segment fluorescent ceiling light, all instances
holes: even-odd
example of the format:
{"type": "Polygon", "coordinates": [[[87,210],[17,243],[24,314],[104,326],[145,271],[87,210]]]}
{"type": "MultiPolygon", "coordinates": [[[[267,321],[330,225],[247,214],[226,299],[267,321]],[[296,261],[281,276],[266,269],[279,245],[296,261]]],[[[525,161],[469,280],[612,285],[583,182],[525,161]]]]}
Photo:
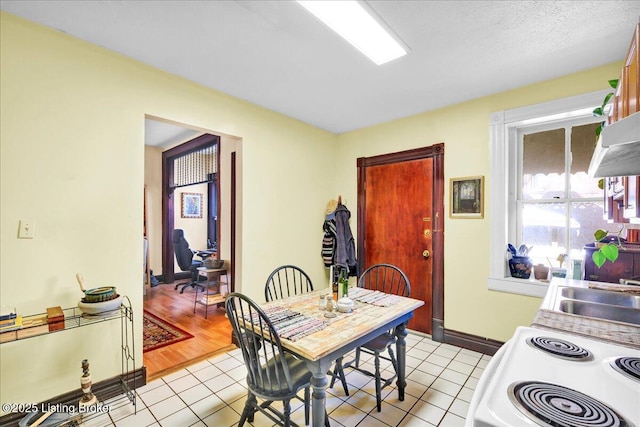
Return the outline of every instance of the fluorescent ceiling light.
{"type": "Polygon", "coordinates": [[[407,50],[389,34],[389,30],[385,29],[372,15],[373,11],[368,11],[357,1],[297,1],[299,3],[378,65],[380,65],[407,54],[407,50]]]}

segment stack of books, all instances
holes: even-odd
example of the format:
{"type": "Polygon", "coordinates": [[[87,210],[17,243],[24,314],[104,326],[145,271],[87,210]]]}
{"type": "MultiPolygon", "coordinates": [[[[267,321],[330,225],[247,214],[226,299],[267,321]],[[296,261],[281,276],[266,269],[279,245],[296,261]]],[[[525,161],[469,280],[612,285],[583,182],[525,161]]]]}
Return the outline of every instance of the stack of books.
{"type": "Polygon", "coordinates": [[[226,302],[225,301],[225,297],[220,294],[215,294],[207,295],[205,294],[200,300],[201,303],[205,305],[213,305],[226,302]]]}
{"type": "Polygon", "coordinates": [[[228,285],[224,283],[220,283],[216,291],[211,291],[216,287],[213,287],[206,292],[204,294],[201,298],[200,302],[205,305],[216,305],[225,302],[225,297],[228,293],[228,285]]]}
{"type": "Polygon", "coordinates": [[[26,316],[22,318],[22,329],[17,331],[17,335],[18,339],[26,338],[32,336],[44,334],[49,332],[49,324],[48,326],[46,315],[42,314],[38,315],[26,316]]]}
{"type": "Polygon", "coordinates": [[[22,316],[16,314],[15,309],[5,311],[0,312],[0,342],[4,342],[14,340],[18,337],[17,336],[16,331],[22,328],[22,316]]]}

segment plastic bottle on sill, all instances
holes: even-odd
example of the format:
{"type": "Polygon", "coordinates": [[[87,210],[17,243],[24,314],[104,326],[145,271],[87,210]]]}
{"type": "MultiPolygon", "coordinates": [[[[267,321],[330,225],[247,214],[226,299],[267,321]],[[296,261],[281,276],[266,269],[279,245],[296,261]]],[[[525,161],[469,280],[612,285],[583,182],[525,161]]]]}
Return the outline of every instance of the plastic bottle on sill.
{"type": "Polygon", "coordinates": [[[582,280],[582,267],[583,261],[580,259],[576,259],[572,260],[572,273],[571,277],[574,279],[578,280],[582,280]]]}

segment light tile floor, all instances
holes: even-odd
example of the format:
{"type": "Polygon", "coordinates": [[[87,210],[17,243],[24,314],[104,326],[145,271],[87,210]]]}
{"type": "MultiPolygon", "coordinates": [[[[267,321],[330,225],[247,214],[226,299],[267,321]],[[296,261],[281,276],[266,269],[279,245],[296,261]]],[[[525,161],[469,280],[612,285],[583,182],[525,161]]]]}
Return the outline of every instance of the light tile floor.
{"type": "MultiPolygon", "coordinates": [[[[345,369],[350,395],[346,396],[339,381],[327,393],[326,406],[332,426],[360,427],[413,426],[439,426],[448,427],[463,426],[468,406],[481,373],[491,358],[487,355],[434,341],[428,336],[412,333],[407,336],[406,379],[405,401],[398,401],[396,386],[383,389],[382,412],[376,410],[375,387],[372,379],[356,371],[345,369]]],[[[204,426],[215,427],[237,426],[246,398],[245,368],[240,351],[236,349],[214,358],[190,366],[149,383],[137,390],[137,413],[131,403],[121,398],[106,403],[110,412],[84,420],[84,427],[134,427],[151,426],[174,427],[204,426]]],[[[301,402],[292,402],[292,420],[304,426],[304,414],[301,402]]],[[[245,424],[260,427],[272,426],[273,422],[258,412],[254,422],[245,424]]],[[[373,371],[372,357],[362,354],[361,363],[373,371]]],[[[391,364],[380,361],[387,372],[392,369],[391,364]]]]}

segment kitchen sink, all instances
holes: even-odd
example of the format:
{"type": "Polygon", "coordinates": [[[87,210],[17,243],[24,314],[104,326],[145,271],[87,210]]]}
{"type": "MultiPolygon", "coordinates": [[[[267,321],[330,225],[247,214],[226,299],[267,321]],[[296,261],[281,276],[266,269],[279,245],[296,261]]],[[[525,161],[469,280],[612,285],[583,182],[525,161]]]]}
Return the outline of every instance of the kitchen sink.
{"type": "Polygon", "coordinates": [[[609,291],[585,288],[571,287],[567,287],[562,290],[561,295],[565,298],[576,300],[585,301],[603,304],[640,309],[640,296],[636,295],[626,294],[622,292],[609,291]]]}
{"type": "Polygon", "coordinates": [[[616,305],[592,302],[575,299],[564,299],[560,301],[559,309],[563,312],[576,315],[628,323],[640,325],[640,309],[616,305]]]}

